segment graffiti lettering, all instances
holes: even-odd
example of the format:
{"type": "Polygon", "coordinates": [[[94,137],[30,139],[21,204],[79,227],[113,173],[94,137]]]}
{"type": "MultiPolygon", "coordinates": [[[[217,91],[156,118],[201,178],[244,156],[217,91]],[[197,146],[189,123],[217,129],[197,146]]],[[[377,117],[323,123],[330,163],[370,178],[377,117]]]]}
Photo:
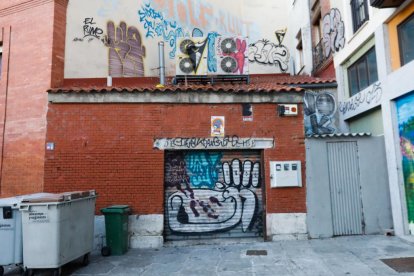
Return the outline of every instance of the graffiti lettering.
{"type": "Polygon", "coordinates": [[[323,134],[330,134],[335,133],[336,129],[334,126],[334,115],[336,111],[336,103],[335,98],[332,93],[327,92],[323,92],[319,93],[306,91],[305,93],[304,100],[305,124],[305,131],[306,135],[323,134]]]}
{"type": "Polygon", "coordinates": [[[177,38],[180,37],[188,36],[190,35],[188,31],[183,29],[180,25],[179,27],[177,23],[178,22],[165,19],[162,13],[153,9],[149,3],[143,6],[138,12],[140,22],[142,22],[146,31],[145,36],[153,38],[156,37],[162,37],[165,42],[169,44],[172,49],[169,54],[170,59],[175,57],[177,38]]]}
{"type": "Polygon", "coordinates": [[[177,175],[176,168],[182,176],[184,171],[188,176],[180,178],[187,180],[185,189],[166,182],[166,188],[168,196],[166,208],[169,229],[176,233],[196,233],[200,234],[229,231],[239,225],[243,232],[262,231],[261,227],[258,227],[261,201],[257,195],[261,195],[260,185],[260,162],[256,161],[234,159],[230,161],[220,161],[224,159],[228,160],[224,153],[193,152],[181,153],[169,152],[166,159],[166,179],[171,179],[170,174],[177,175]],[[199,185],[199,179],[203,179],[203,185],[199,185]],[[252,228],[256,222],[256,229],[252,228]],[[205,186],[210,188],[201,188],[205,186]]]}
{"type": "Polygon", "coordinates": [[[83,38],[88,37],[93,37],[99,39],[100,39],[100,35],[104,34],[103,33],[103,30],[100,28],[92,25],[97,25],[95,24],[97,23],[93,22],[93,18],[85,18],[83,23],[84,23],[83,27],[83,31],[84,35],[83,38]]]}
{"type": "Polygon", "coordinates": [[[344,30],[344,22],[342,21],[341,14],[339,10],[333,7],[330,12],[325,15],[323,19],[323,37],[324,53],[326,57],[329,57],[331,53],[335,53],[344,47],[345,43],[344,30]]]}
{"type": "Polygon", "coordinates": [[[192,149],[202,148],[207,149],[212,147],[221,148],[238,148],[255,147],[255,140],[249,138],[245,139],[241,139],[236,136],[231,137],[226,137],[222,138],[218,137],[210,138],[178,138],[166,139],[164,147],[174,147],[192,149]]]}
{"type": "Polygon", "coordinates": [[[270,65],[274,65],[282,72],[286,72],[288,69],[288,64],[290,56],[287,48],[283,45],[278,45],[269,41],[265,39],[263,39],[249,45],[249,53],[248,58],[250,62],[256,62],[261,64],[270,65]]]}
{"type": "Polygon", "coordinates": [[[117,28],[113,22],[108,22],[107,27],[107,35],[104,40],[105,44],[109,49],[109,74],[114,77],[137,77],[144,76],[144,68],[143,57],[145,57],[145,48],[142,44],[141,36],[137,28],[130,26],[128,28],[125,22],[121,22],[117,28]]]}
{"type": "Polygon", "coordinates": [[[365,104],[367,105],[376,104],[380,102],[382,97],[382,92],[381,83],[377,83],[372,86],[372,89],[362,92],[360,92],[355,95],[345,102],[340,102],[339,107],[339,111],[344,115],[352,111],[355,111],[365,104]]]}

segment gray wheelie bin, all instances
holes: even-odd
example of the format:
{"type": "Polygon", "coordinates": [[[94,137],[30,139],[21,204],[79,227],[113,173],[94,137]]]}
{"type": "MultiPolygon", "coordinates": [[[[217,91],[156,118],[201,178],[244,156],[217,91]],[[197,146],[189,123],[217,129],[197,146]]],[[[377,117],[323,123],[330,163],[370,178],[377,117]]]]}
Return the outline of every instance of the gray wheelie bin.
{"type": "Polygon", "coordinates": [[[21,202],[23,198],[32,199],[50,196],[53,194],[43,193],[33,194],[0,199],[0,270],[0,276],[2,276],[4,272],[4,266],[11,265],[21,265],[23,262],[22,233],[22,225],[21,214],[19,210],[21,202]]]}
{"type": "Polygon", "coordinates": [[[0,276],[2,276],[4,272],[4,266],[14,264],[18,265],[22,264],[23,260],[22,253],[22,232],[21,215],[19,211],[19,205],[20,201],[19,198],[7,198],[3,199],[0,199],[0,245],[0,276]]]}
{"type": "Polygon", "coordinates": [[[23,263],[25,270],[29,274],[36,269],[53,269],[54,275],[60,275],[62,266],[78,258],[83,258],[83,265],[89,264],[89,255],[93,248],[94,219],[96,195],[94,190],[85,192],[76,192],[57,194],[53,197],[35,199],[21,202],[20,210],[22,214],[23,244],[23,263]]]}

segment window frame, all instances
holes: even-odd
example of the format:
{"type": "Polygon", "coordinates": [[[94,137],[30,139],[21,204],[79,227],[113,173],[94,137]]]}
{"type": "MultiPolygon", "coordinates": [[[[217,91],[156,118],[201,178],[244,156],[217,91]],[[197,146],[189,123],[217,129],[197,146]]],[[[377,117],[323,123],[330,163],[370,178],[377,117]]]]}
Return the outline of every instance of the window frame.
{"type": "Polygon", "coordinates": [[[414,58],[410,60],[405,61],[404,58],[403,50],[402,45],[403,45],[401,40],[400,31],[401,28],[410,21],[413,20],[414,22],[414,13],[411,14],[411,15],[404,19],[401,23],[397,25],[397,28],[398,44],[400,59],[400,65],[403,66],[410,62],[414,60],[414,58]]]}
{"type": "Polygon", "coordinates": [[[363,24],[369,20],[369,17],[367,0],[362,0],[362,4],[358,3],[359,0],[351,0],[350,4],[351,6],[352,21],[353,25],[353,29],[354,33],[358,31],[362,26],[363,24]],[[364,11],[365,16],[364,18],[360,18],[360,10],[363,9],[364,11]]]}
{"type": "Polygon", "coordinates": [[[356,95],[366,88],[378,81],[378,69],[376,55],[376,49],[375,44],[374,46],[370,48],[361,56],[346,69],[347,70],[348,88],[350,97],[356,95]],[[366,79],[367,79],[367,86],[361,88],[360,83],[360,75],[358,71],[362,63],[365,67],[365,71],[364,71],[366,79]],[[376,78],[373,78],[373,75],[370,75],[370,69],[371,69],[368,62],[368,58],[371,53],[372,55],[372,52],[375,58],[375,62],[376,78]],[[356,69],[356,75],[357,91],[353,91],[352,87],[351,70],[354,70],[352,69],[356,69]]]}

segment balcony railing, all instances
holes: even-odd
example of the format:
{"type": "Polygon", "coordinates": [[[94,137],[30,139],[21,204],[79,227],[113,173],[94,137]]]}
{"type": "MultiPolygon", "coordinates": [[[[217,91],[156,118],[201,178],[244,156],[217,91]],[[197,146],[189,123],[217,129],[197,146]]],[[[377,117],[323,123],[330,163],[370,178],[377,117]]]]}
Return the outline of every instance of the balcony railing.
{"type": "Polygon", "coordinates": [[[324,63],[330,56],[331,55],[330,51],[328,56],[326,56],[324,52],[324,48],[323,39],[321,39],[318,43],[313,49],[313,72],[316,72],[324,63]]]}

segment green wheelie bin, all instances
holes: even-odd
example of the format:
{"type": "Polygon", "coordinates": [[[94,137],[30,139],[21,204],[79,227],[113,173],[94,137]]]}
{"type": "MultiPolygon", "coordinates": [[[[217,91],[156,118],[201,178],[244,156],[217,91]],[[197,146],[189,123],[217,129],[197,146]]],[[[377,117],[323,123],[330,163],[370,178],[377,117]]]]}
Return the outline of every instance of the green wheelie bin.
{"type": "Polygon", "coordinates": [[[114,205],[100,210],[104,214],[105,218],[106,242],[106,246],[102,247],[101,252],[103,256],[116,255],[122,255],[127,252],[128,248],[128,216],[130,213],[130,209],[128,205],[114,205]]]}

